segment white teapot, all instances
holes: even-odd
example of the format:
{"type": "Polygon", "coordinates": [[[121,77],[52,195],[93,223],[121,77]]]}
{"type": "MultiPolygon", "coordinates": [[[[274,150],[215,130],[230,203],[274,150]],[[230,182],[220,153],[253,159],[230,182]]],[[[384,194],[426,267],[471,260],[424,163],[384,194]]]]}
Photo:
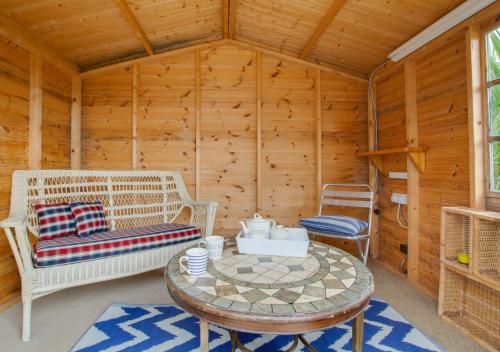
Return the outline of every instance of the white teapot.
{"type": "Polygon", "coordinates": [[[242,227],[243,235],[244,233],[246,237],[250,232],[258,230],[269,232],[271,228],[275,228],[276,224],[275,220],[269,219],[265,219],[260,215],[256,213],[252,219],[249,219],[244,222],[245,221],[240,221],[240,223],[242,227]]]}

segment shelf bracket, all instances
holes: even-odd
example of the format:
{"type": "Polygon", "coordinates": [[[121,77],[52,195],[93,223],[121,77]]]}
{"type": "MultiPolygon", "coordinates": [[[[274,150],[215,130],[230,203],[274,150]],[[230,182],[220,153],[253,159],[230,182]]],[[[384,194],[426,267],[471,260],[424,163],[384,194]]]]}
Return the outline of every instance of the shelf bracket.
{"type": "Polygon", "coordinates": [[[413,152],[408,152],[408,155],[418,170],[419,170],[420,174],[425,174],[425,163],[426,159],[425,156],[425,152],[421,151],[411,151],[413,152]]]}
{"type": "Polygon", "coordinates": [[[369,160],[376,168],[382,175],[384,175],[383,164],[381,155],[371,155],[373,156],[369,156],[369,160]]]}

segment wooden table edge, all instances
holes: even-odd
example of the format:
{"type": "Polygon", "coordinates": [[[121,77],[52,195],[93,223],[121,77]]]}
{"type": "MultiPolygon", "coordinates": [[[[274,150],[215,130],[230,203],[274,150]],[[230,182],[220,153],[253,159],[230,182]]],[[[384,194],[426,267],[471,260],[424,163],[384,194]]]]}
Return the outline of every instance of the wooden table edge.
{"type": "Polygon", "coordinates": [[[166,275],[168,291],[177,305],[193,315],[199,318],[228,329],[245,332],[268,334],[288,335],[305,333],[325,329],[353,319],[365,309],[369,302],[373,293],[373,285],[370,293],[360,300],[352,304],[346,306],[339,312],[335,312],[321,311],[316,314],[306,313],[287,316],[288,315],[262,316],[265,314],[256,314],[252,313],[231,311],[223,308],[214,307],[191,296],[176,287],[171,281],[170,277],[166,275]]]}

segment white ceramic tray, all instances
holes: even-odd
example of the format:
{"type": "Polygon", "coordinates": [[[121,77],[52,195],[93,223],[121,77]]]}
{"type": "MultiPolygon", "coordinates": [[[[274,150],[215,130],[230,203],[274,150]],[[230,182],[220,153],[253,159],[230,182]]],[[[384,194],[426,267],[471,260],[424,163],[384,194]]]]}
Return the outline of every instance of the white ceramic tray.
{"type": "Polygon", "coordinates": [[[280,256],[306,257],[309,245],[309,238],[306,230],[301,228],[285,228],[288,232],[288,238],[285,240],[263,239],[255,239],[245,238],[241,232],[236,236],[236,240],[239,253],[248,254],[256,254],[280,256]]]}

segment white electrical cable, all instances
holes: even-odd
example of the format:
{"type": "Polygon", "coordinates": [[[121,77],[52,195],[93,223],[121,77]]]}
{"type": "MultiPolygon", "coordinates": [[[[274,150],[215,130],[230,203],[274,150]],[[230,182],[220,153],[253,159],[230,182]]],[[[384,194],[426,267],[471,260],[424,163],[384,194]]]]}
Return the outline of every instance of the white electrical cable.
{"type": "Polygon", "coordinates": [[[403,224],[400,219],[400,215],[401,205],[402,204],[398,203],[397,217],[397,221],[400,226],[406,229],[408,228],[408,226],[403,224]]]}

